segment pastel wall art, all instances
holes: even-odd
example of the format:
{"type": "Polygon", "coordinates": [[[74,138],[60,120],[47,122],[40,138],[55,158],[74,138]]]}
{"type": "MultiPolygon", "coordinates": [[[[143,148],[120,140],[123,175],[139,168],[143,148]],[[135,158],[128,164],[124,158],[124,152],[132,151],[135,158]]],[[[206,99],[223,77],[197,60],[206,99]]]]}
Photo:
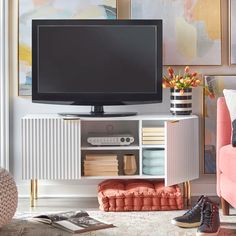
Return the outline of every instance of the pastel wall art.
{"type": "Polygon", "coordinates": [[[163,41],[164,47],[163,52],[165,65],[221,65],[221,4],[220,0],[139,0],[132,0],[131,13],[133,19],[163,19],[163,41]]]}
{"type": "Polygon", "coordinates": [[[236,64],[236,0],[231,0],[230,3],[230,10],[229,14],[230,20],[230,37],[230,64],[236,64]]]}
{"type": "Polygon", "coordinates": [[[32,77],[31,70],[32,72],[32,65],[31,34],[31,25],[32,19],[116,19],[117,11],[116,4],[116,0],[19,0],[19,67],[19,87],[18,91],[20,96],[24,96],[31,95],[32,77]]]}

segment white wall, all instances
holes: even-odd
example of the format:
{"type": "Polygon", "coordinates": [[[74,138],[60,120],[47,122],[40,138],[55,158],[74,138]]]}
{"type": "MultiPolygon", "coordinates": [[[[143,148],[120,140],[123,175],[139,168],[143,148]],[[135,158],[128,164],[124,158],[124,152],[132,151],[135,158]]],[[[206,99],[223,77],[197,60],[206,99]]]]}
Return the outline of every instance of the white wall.
{"type": "MultiPolygon", "coordinates": [[[[29,182],[21,181],[21,145],[20,120],[23,116],[29,113],[52,113],[74,111],[74,112],[89,111],[89,107],[68,106],[36,104],[32,104],[30,98],[20,97],[18,95],[17,56],[17,8],[16,6],[17,0],[11,0],[11,10],[10,14],[11,28],[11,38],[10,47],[11,52],[10,91],[10,169],[14,175],[19,189],[19,193],[21,196],[25,196],[29,194],[29,182]]],[[[96,195],[96,186],[99,181],[92,180],[80,181],[40,181],[39,195],[44,196],[87,196],[96,195]]],[[[223,66],[212,66],[195,67],[193,69],[208,75],[236,74],[236,67],[228,66],[228,62],[227,43],[228,39],[227,34],[227,8],[226,1],[222,4],[223,34],[223,45],[222,56],[223,66]]],[[[132,110],[144,113],[153,112],[169,112],[169,91],[165,90],[162,104],[145,105],[117,107],[112,107],[106,110],[124,111],[128,111],[132,110]]],[[[211,195],[215,195],[215,176],[203,176],[198,180],[193,182],[192,191],[193,195],[206,194],[211,195]]],[[[196,89],[194,92],[194,113],[201,116],[202,112],[202,94],[200,89],[196,89]]],[[[125,7],[129,0],[119,0],[120,3],[123,2],[125,7]]]]}

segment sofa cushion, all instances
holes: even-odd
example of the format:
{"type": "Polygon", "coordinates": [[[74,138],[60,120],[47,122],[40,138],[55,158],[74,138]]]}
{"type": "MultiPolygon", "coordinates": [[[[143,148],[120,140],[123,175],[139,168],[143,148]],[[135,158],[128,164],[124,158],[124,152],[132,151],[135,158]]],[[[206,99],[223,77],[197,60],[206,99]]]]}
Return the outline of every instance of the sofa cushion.
{"type": "Polygon", "coordinates": [[[163,181],[135,180],[106,180],[99,184],[98,189],[98,199],[101,210],[108,211],[143,211],[166,210],[175,210],[183,208],[183,201],[181,191],[178,185],[173,186],[169,187],[165,187],[163,181]]]}
{"type": "Polygon", "coordinates": [[[236,166],[236,148],[232,147],[232,145],[225,145],[227,146],[223,146],[220,150],[219,157],[219,167],[221,172],[223,172],[223,174],[233,181],[236,182],[236,170],[235,172],[236,166]]]}

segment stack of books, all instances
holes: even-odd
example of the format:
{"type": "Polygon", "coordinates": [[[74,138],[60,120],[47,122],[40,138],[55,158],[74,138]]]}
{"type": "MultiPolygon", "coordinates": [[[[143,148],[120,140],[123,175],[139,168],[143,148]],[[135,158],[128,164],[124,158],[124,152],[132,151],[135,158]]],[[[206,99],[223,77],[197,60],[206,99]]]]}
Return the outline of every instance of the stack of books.
{"type": "Polygon", "coordinates": [[[113,154],[88,154],[85,156],[84,165],[84,176],[118,176],[118,162],[117,155],[113,154]]]}
{"type": "Polygon", "coordinates": [[[147,128],[142,128],[142,141],[143,145],[163,145],[165,144],[165,140],[164,127],[145,127],[147,128]]]}

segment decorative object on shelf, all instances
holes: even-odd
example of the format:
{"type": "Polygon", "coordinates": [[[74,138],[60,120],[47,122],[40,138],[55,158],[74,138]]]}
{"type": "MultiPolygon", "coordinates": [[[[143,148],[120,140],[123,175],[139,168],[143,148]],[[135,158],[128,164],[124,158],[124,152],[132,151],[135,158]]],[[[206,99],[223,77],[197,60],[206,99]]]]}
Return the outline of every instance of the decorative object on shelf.
{"type": "Polygon", "coordinates": [[[236,89],[236,76],[207,75],[209,76],[205,76],[205,84],[209,89],[210,92],[215,95],[215,99],[210,99],[209,96],[205,95],[204,98],[203,110],[204,120],[204,159],[203,163],[204,165],[203,169],[205,174],[216,174],[216,125],[217,103],[217,99],[224,96],[222,91],[225,89],[236,89]]]}
{"type": "Polygon", "coordinates": [[[84,162],[84,176],[118,176],[118,164],[117,155],[113,154],[86,154],[84,162]]]}
{"type": "Polygon", "coordinates": [[[9,223],[13,217],[16,211],[18,201],[18,197],[17,188],[15,182],[13,178],[8,171],[2,168],[0,168],[0,228],[5,225],[9,223]]]}
{"type": "Polygon", "coordinates": [[[221,0],[199,0],[191,1],[177,0],[179,1],[171,0],[131,0],[131,17],[134,19],[163,19],[163,30],[164,56],[163,61],[164,65],[221,65],[221,0]]]}
{"type": "Polygon", "coordinates": [[[140,179],[141,180],[108,180],[101,182],[98,186],[98,198],[99,206],[100,210],[107,211],[151,211],[174,210],[178,210],[183,209],[184,204],[182,195],[180,187],[178,185],[174,185],[169,187],[165,187],[163,181],[144,180],[140,179]]]}
{"type": "Polygon", "coordinates": [[[143,174],[149,175],[162,176],[164,175],[165,170],[164,165],[165,167],[165,154],[164,150],[160,149],[144,149],[143,152],[143,174]]]}
{"type": "Polygon", "coordinates": [[[19,92],[18,90],[19,96],[31,96],[32,77],[31,73],[32,67],[32,63],[31,56],[32,52],[31,43],[31,27],[32,19],[116,19],[117,13],[117,9],[116,0],[111,0],[89,1],[84,0],[80,1],[76,0],[65,1],[55,0],[53,1],[49,0],[43,1],[23,0],[19,0],[19,47],[19,83],[19,92]]]}
{"type": "Polygon", "coordinates": [[[114,135],[116,134],[111,135],[107,134],[103,134],[103,136],[100,135],[102,134],[89,134],[89,136],[87,139],[87,141],[90,145],[95,146],[127,146],[131,145],[134,141],[134,137],[132,135],[128,134],[120,134],[114,135]]]}
{"type": "Polygon", "coordinates": [[[175,74],[175,73],[172,67],[168,67],[168,76],[164,76],[163,79],[163,88],[170,88],[171,90],[171,103],[170,112],[174,115],[190,115],[192,112],[192,88],[198,87],[199,86],[203,86],[204,89],[206,94],[213,98],[214,97],[213,93],[209,91],[208,87],[202,85],[201,83],[202,79],[200,77],[197,72],[194,72],[190,73],[190,67],[186,66],[182,75],[181,73],[175,74]]]}
{"type": "Polygon", "coordinates": [[[231,0],[230,3],[229,21],[230,27],[229,33],[230,33],[229,37],[230,41],[229,50],[230,48],[229,56],[230,54],[230,64],[236,64],[236,0],[231,0]]]}
{"type": "Polygon", "coordinates": [[[136,173],[137,169],[136,159],[134,154],[126,154],[123,156],[124,166],[124,174],[127,175],[134,175],[136,173]]]}
{"type": "Polygon", "coordinates": [[[164,127],[146,127],[142,128],[142,144],[145,145],[164,145],[165,143],[165,138],[164,127]]]}
{"type": "Polygon", "coordinates": [[[192,112],[192,88],[188,88],[180,89],[171,88],[170,94],[171,100],[170,104],[171,102],[170,112],[174,115],[190,115],[192,112]]]}

